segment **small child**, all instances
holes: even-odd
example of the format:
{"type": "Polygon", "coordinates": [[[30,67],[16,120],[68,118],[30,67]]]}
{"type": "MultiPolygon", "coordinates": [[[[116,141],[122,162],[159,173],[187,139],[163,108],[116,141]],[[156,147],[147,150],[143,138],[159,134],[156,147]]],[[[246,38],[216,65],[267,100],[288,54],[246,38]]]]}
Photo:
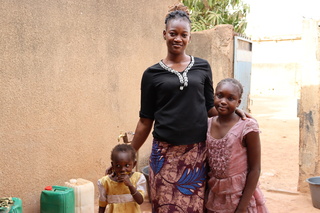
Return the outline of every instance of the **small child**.
{"type": "Polygon", "coordinates": [[[206,203],[206,207],[209,213],[248,213],[264,213],[268,212],[263,195],[258,186],[258,182],[260,174],[261,157],[259,131],[258,123],[254,119],[250,118],[243,120],[235,113],[236,108],[240,105],[243,88],[239,81],[232,78],[227,78],[219,82],[216,88],[214,99],[214,105],[218,113],[218,115],[208,119],[207,143],[209,167],[208,196],[206,203]]]}
{"type": "Polygon", "coordinates": [[[99,213],[104,213],[107,206],[108,206],[107,211],[109,213],[140,213],[140,206],[144,200],[144,195],[146,191],[146,178],[142,173],[138,172],[131,172],[136,165],[136,152],[132,146],[127,144],[119,144],[112,149],[111,156],[111,161],[113,173],[105,176],[98,180],[98,186],[100,195],[99,198],[99,213]]]}

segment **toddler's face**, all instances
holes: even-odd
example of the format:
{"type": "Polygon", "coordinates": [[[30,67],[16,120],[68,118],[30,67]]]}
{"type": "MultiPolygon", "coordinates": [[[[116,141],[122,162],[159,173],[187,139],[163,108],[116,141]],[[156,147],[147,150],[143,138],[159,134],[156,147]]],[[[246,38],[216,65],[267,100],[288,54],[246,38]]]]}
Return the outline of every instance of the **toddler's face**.
{"type": "Polygon", "coordinates": [[[118,177],[122,175],[127,175],[131,173],[136,163],[136,162],[132,160],[132,157],[130,153],[124,152],[118,152],[114,157],[113,161],[112,162],[112,166],[115,173],[118,177]]]}

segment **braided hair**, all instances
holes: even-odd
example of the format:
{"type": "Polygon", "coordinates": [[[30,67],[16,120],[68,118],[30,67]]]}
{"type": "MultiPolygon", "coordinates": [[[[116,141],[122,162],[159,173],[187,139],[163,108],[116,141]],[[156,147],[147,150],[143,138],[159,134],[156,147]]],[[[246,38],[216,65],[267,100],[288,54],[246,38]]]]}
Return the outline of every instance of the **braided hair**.
{"type": "Polygon", "coordinates": [[[226,78],[222,80],[217,84],[217,87],[225,83],[230,83],[237,87],[239,91],[239,97],[240,99],[243,93],[243,87],[241,83],[237,80],[233,78],[226,78]]]}
{"type": "Polygon", "coordinates": [[[186,19],[190,24],[191,22],[191,21],[189,17],[189,13],[188,9],[184,4],[180,2],[180,3],[174,5],[170,7],[169,6],[168,14],[166,16],[165,21],[166,27],[170,20],[181,18],[186,19]]]}

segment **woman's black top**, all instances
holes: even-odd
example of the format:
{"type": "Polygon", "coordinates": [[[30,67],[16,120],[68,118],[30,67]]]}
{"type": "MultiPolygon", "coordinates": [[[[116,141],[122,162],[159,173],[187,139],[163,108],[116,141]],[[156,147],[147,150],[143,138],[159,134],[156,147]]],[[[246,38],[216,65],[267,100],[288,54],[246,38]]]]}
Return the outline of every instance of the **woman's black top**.
{"type": "Polygon", "coordinates": [[[180,90],[181,85],[177,75],[166,70],[158,63],[150,67],[144,72],[141,83],[141,102],[140,117],[145,118],[154,119],[153,137],[158,140],[167,142],[174,145],[184,145],[202,142],[206,140],[208,111],[213,107],[213,97],[212,72],[209,63],[205,60],[200,58],[194,57],[194,63],[187,73],[188,81],[188,86],[180,90]]]}

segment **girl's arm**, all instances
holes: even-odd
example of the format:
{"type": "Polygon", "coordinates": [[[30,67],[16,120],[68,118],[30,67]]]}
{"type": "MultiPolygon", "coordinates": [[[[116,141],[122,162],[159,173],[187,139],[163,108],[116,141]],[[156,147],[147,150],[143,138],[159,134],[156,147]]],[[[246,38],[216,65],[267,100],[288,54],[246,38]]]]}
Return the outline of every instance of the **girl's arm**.
{"type": "Polygon", "coordinates": [[[146,140],[152,128],[153,122],[153,120],[152,119],[144,118],[140,118],[137,125],[131,144],[136,151],[141,147],[146,140]]]}
{"type": "Polygon", "coordinates": [[[238,213],[243,213],[247,212],[247,208],[249,204],[249,202],[256,188],[259,179],[261,166],[261,153],[260,140],[259,133],[257,132],[249,132],[245,137],[245,143],[247,147],[248,167],[248,172],[244,189],[243,193],[237,208],[235,212],[238,213]]]}

